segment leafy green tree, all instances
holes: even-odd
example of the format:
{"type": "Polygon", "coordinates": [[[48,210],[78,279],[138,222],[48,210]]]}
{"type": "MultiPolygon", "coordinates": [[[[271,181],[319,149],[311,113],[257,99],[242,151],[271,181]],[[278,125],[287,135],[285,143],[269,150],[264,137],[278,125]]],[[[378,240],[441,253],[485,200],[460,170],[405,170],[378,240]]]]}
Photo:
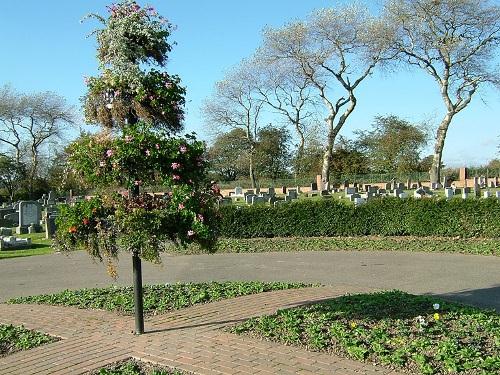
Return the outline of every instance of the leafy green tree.
{"type": "Polygon", "coordinates": [[[369,172],[369,164],[367,156],[363,152],[355,141],[352,141],[340,136],[332,155],[332,160],[331,169],[333,176],[339,179],[341,175],[364,174],[369,172]]]}
{"type": "Polygon", "coordinates": [[[208,157],[210,164],[210,169],[216,180],[229,181],[233,181],[240,177],[244,177],[248,175],[250,147],[244,130],[240,128],[236,128],[226,133],[222,133],[217,136],[213,144],[208,150],[208,157]]]}
{"type": "Polygon", "coordinates": [[[284,128],[273,127],[271,124],[260,129],[258,133],[258,141],[256,149],[256,163],[259,176],[269,178],[274,180],[288,176],[290,172],[292,165],[290,150],[290,133],[284,128]]]}
{"type": "Polygon", "coordinates": [[[381,173],[392,172],[405,173],[419,170],[420,157],[420,153],[426,145],[428,141],[428,137],[425,131],[420,128],[410,123],[395,116],[392,115],[388,116],[376,116],[372,131],[357,131],[357,142],[367,156],[369,160],[370,169],[374,172],[381,173]]]}
{"type": "Polygon", "coordinates": [[[113,272],[111,260],[117,257],[120,249],[132,252],[136,321],[136,333],[143,333],[141,258],[158,262],[167,242],[181,244],[196,242],[209,248],[216,239],[213,227],[216,215],[214,208],[218,187],[206,181],[205,145],[192,136],[178,137],[173,135],[183,128],[184,89],[179,84],[179,78],[155,69],[145,70],[152,64],[163,67],[171,47],[167,40],[172,26],[151,7],[143,8],[134,1],[126,0],[108,7],[109,13],[107,18],[94,14],[89,16],[100,21],[104,28],[96,30],[100,76],[88,78],[88,92],[84,99],[85,115],[88,122],[97,122],[104,128],[99,134],[82,136],[69,147],[69,163],[76,173],[97,189],[93,199],[60,209],[55,245],[61,250],[70,250],[77,246],[83,247],[94,257],[100,259],[107,258],[113,272]],[[161,197],[141,193],[140,189],[163,184],[167,193],[161,197]],[[120,194],[115,191],[118,186],[129,190],[120,194]]]}
{"type": "Polygon", "coordinates": [[[4,155],[0,155],[0,186],[5,189],[8,194],[10,202],[12,202],[16,193],[17,193],[22,186],[26,176],[26,168],[22,163],[18,163],[15,158],[4,155]]]}

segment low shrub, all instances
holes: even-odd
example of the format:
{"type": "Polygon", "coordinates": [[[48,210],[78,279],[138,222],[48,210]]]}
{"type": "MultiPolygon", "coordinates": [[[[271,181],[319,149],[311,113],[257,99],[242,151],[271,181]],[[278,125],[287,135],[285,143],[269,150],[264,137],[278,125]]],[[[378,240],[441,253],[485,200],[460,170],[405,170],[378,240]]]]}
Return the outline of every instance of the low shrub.
{"type": "Polygon", "coordinates": [[[301,200],[273,207],[267,206],[223,206],[220,210],[219,233],[222,237],[233,238],[278,237],[302,237],[323,236],[327,237],[375,235],[388,236],[432,236],[468,238],[472,237],[495,238],[500,237],[500,204],[496,198],[482,199],[450,200],[440,199],[415,199],[384,198],[372,200],[358,207],[334,200],[301,200]]]}

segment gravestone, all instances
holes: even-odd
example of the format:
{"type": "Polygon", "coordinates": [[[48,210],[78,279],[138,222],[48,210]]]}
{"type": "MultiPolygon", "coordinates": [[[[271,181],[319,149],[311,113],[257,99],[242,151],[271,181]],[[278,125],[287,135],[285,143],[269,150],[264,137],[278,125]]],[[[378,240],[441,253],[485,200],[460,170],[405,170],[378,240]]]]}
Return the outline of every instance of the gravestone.
{"type": "Polygon", "coordinates": [[[445,188],[444,191],[446,200],[447,199],[451,199],[453,197],[454,193],[452,188],[445,188]]]}
{"type": "Polygon", "coordinates": [[[384,190],[392,190],[391,185],[391,183],[386,183],[384,188],[386,189],[384,190]]]}
{"type": "Polygon", "coordinates": [[[12,228],[4,227],[0,227],[0,236],[12,236],[12,228]]]}
{"type": "Polygon", "coordinates": [[[371,185],[369,184],[364,184],[363,187],[363,191],[368,192],[371,187],[371,185]]]}
{"type": "Polygon", "coordinates": [[[483,193],[483,197],[485,198],[489,198],[493,195],[492,194],[490,191],[486,191],[483,193]]]}
{"type": "Polygon", "coordinates": [[[500,199],[500,191],[496,191],[496,198],[499,199],[500,199]]]}
{"type": "Polygon", "coordinates": [[[268,195],[274,197],[275,195],[275,188],[273,187],[269,187],[268,191],[268,195]]]}
{"type": "Polygon", "coordinates": [[[471,191],[470,187],[464,187],[463,189],[463,193],[465,193],[469,194],[471,191]]]}
{"type": "Polygon", "coordinates": [[[19,234],[28,232],[28,226],[34,224],[37,230],[41,230],[40,224],[41,216],[41,208],[39,203],[35,201],[21,201],[19,204],[19,222],[16,231],[19,234]]]}
{"type": "Polygon", "coordinates": [[[281,190],[281,194],[285,194],[287,193],[287,189],[286,186],[282,186],[280,190],[281,190]]]}
{"type": "Polygon", "coordinates": [[[345,194],[348,195],[354,194],[357,193],[357,188],[353,187],[349,187],[345,188],[345,194]]]}
{"type": "Polygon", "coordinates": [[[217,201],[219,206],[220,208],[220,206],[224,206],[231,205],[232,203],[232,199],[230,198],[225,197],[223,198],[222,198],[217,201]]]}
{"type": "Polygon", "coordinates": [[[465,191],[462,193],[462,198],[465,199],[467,199],[468,198],[470,193],[465,191]]]}
{"type": "Polygon", "coordinates": [[[426,196],[427,193],[426,192],[423,188],[420,188],[414,191],[414,198],[418,199],[423,197],[426,196]]]}
{"type": "Polygon", "coordinates": [[[47,197],[46,205],[54,205],[55,203],[55,196],[53,191],[49,191],[48,198],[47,197]]]}
{"type": "Polygon", "coordinates": [[[352,194],[349,197],[350,201],[353,202],[356,200],[354,199],[361,198],[361,195],[356,193],[352,194]]]}
{"type": "Polygon", "coordinates": [[[266,203],[267,201],[266,197],[261,196],[257,196],[256,195],[252,196],[251,204],[253,205],[258,204],[266,203]]]}
{"type": "Polygon", "coordinates": [[[408,198],[408,194],[406,192],[402,191],[399,195],[400,200],[401,199],[405,199],[408,198]]]}
{"type": "Polygon", "coordinates": [[[408,190],[410,190],[412,187],[411,179],[407,179],[406,188],[408,190]]]}
{"type": "Polygon", "coordinates": [[[242,187],[235,187],[234,194],[232,195],[241,196],[243,195],[243,192],[242,187]]]}
{"type": "Polygon", "coordinates": [[[318,191],[318,184],[315,182],[314,182],[310,184],[310,190],[313,191],[318,191]]]}
{"type": "Polygon", "coordinates": [[[355,197],[353,201],[355,206],[358,206],[364,203],[365,203],[365,199],[360,197],[355,197]]]}
{"type": "Polygon", "coordinates": [[[47,212],[45,215],[45,228],[46,234],[45,238],[47,239],[51,239],[55,234],[56,228],[56,224],[55,220],[57,215],[53,215],[47,212]]]}
{"type": "Polygon", "coordinates": [[[252,202],[252,198],[256,195],[254,194],[246,194],[245,197],[245,201],[247,204],[251,204],[252,202]]]}
{"type": "Polygon", "coordinates": [[[289,189],[288,192],[287,197],[290,197],[290,199],[297,199],[298,197],[297,191],[294,189],[289,189]]]}

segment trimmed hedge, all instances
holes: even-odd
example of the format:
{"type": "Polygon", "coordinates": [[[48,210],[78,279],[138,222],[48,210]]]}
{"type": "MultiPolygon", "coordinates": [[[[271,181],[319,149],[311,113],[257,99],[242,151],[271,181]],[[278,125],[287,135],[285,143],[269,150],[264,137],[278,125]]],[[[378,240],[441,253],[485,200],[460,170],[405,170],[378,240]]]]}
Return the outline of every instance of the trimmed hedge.
{"type": "Polygon", "coordinates": [[[473,237],[496,238],[500,237],[500,204],[496,198],[456,200],[434,199],[403,199],[387,197],[370,201],[358,207],[334,200],[311,200],[297,201],[275,207],[267,206],[224,206],[220,208],[221,218],[219,224],[219,233],[222,237],[237,238],[272,237],[351,236],[371,235],[394,236],[414,236],[473,237]]]}

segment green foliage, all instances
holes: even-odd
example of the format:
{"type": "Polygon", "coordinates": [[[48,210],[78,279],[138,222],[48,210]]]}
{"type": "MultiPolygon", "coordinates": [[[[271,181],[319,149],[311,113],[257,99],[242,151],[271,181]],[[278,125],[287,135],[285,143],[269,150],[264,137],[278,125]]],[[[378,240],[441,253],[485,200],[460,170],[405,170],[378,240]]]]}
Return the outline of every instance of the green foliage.
{"type": "Polygon", "coordinates": [[[355,175],[368,173],[368,159],[356,143],[341,136],[335,146],[332,155],[331,167],[330,168],[332,177],[335,179],[340,180],[342,175],[355,175]]]}
{"type": "Polygon", "coordinates": [[[219,225],[219,232],[222,237],[237,238],[269,237],[354,236],[370,235],[393,236],[412,236],[475,237],[496,238],[500,237],[500,204],[496,198],[486,199],[448,200],[440,199],[399,199],[390,197],[372,200],[358,207],[335,200],[301,200],[275,207],[263,206],[226,206],[220,208],[221,218],[219,225]]]}
{"type": "Polygon", "coordinates": [[[256,147],[255,161],[257,174],[265,178],[270,178],[274,180],[289,175],[288,167],[291,161],[291,157],[289,149],[290,139],[290,133],[284,128],[278,128],[271,125],[259,129],[257,136],[258,141],[256,147]]]}
{"type": "Polygon", "coordinates": [[[47,343],[57,341],[57,339],[42,333],[26,329],[22,326],[4,325],[0,323],[0,357],[21,350],[27,350],[41,345],[47,343]]]}
{"type": "Polygon", "coordinates": [[[251,319],[232,328],[231,331],[239,334],[250,333],[288,344],[304,346],[310,350],[325,351],[363,361],[369,361],[402,368],[414,374],[433,374],[456,373],[479,374],[497,374],[500,369],[500,316],[493,311],[487,311],[440,300],[430,296],[415,296],[397,291],[345,296],[308,306],[282,310],[274,315],[251,319]]]}
{"type": "Polygon", "coordinates": [[[148,364],[142,363],[135,360],[128,360],[128,361],[117,364],[113,366],[109,366],[101,369],[97,372],[93,372],[92,375],[181,375],[185,373],[178,370],[174,370],[166,368],[161,368],[157,366],[152,366],[148,364]]]}
{"type": "Polygon", "coordinates": [[[216,180],[228,181],[232,181],[239,177],[243,177],[248,175],[249,165],[248,154],[250,150],[250,144],[247,138],[244,130],[240,128],[236,128],[226,133],[219,134],[215,139],[213,144],[208,150],[208,159],[210,163],[210,168],[216,180]]]}
{"type": "MultiPolygon", "coordinates": [[[[216,282],[156,285],[144,286],[144,312],[156,314],[187,307],[197,304],[211,302],[229,298],[277,290],[307,287],[312,285],[300,283],[272,282],[231,282],[216,282]]],[[[29,303],[72,306],[83,308],[101,309],[126,313],[133,313],[133,291],[131,287],[111,287],[102,289],[86,289],[74,291],[66,290],[57,294],[23,297],[11,299],[8,303],[29,303]]]]}
{"type": "Polygon", "coordinates": [[[373,125],[374,130],[366,132],[357,132],[358,136],[357,144],[364,150],[370,161],[370,169],[375,172],[392,172],[405,173],[419,170],[420,154],[421,150],[426,146],[428,139],[425,129],[416,126],[395,116],[377,116],[373,125]]]}

